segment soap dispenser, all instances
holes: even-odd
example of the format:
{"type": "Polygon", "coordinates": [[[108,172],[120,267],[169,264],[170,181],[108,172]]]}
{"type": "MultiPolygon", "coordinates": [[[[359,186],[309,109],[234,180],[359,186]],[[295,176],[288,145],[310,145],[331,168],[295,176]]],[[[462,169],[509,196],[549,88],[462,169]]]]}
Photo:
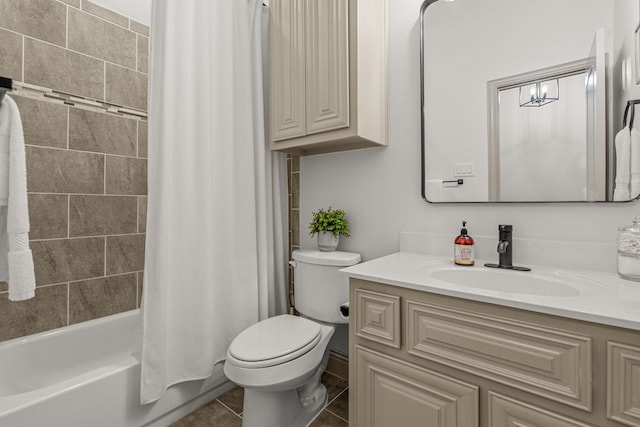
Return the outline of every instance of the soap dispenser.
{"type": "Polygon", "coordinates": [[[474,246],[474,242],[473,238],[469,236],[466,227],[466,221],[462,221],[462,228],[459,235],[454,239],[454,260],[455,264],[465,266],[473,266],[475,261],[474,246]]]}
{"type": "Polygon", "coordinates": [[[618,228],[617,251],[617,262],[618,274],[623,278],[636,281],[640,281],[640,214],[634,218],[632,224],[618,228]]]}

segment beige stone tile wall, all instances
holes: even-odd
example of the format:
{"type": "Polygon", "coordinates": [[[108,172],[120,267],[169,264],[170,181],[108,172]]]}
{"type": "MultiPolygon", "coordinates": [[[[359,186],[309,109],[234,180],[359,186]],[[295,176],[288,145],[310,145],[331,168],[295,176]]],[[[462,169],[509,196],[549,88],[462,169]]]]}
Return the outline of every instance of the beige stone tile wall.
{"type": "Polygon", "coordinates": [[[12,76],[22,76],[22,50],[23,38],[21,35],[8,31],[0,29],[0,40],[3,40],[0,44],[0,75],[7,77],[12,76]]]}
{"type": "MultiPolygon", "coordinates": [[[[22,302],[9,302],[6,283],[0,283],[0,341],[125,311],[139,306],[143,278],[147,182],[147,122],[133,115],[119,115],[16,92],[13,96],[20,108],[25,136],[27,160],[27,181],[31,229],[30,236],[36,275],[36,298],[22,302]]],[[[69,94],[137,109],[146,115],[147,101],[148,27],[85,0],[0,0],[0,76],[69,94]]]]}
{"type": "Polygon", "coordinates": [[[0,75],[19,81],[89,98],[143,110],[147,109],[147,76],[149,33],[148,27],[85,0],[1,0],[0,6],[0,75]]]}

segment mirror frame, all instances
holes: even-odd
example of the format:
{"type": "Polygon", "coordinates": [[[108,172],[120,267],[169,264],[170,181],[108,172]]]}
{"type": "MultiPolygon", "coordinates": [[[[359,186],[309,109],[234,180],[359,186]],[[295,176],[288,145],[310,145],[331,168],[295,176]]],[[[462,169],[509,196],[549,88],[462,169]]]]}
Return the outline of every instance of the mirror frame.
{"type": "Polygon", "coordinates": [[[420,115],[421,119],[421,194],[424,201],[430,204],[438,205],[451,204],[540,204],[544,203],[565,204],[619,204],[632,202],[640,200],[640,195],[633,199],[621,201],[606,200],[596,201],[496,201],[467,201],[433,202],[428,199],[426,193],[426,130],[425,103],[426,99],[425,92],[425,77],[424,73],[425,67],[425,44],[424,40],[425,32],[425,15],[429,6],[441,0],[424,0],[420,8],[419,17],[420,53],[420,107],[421,111],[420,115]]]}

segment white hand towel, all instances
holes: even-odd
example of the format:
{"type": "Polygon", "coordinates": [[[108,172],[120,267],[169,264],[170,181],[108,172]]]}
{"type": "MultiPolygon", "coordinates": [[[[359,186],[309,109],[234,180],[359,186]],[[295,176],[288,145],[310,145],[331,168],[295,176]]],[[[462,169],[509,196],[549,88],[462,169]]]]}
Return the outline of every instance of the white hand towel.
{"type": "Polygon", "coordinates": [[[630,156],[631,134],[629,128],[625,126],[624,128],[617,133],[615,138],[616,160],[616,173],[614,193],[613,197],[614,201],[629,201],[630,165],[630,156]]]}
{"type": "MultiPolygon", "coordinates": [[[[8,153],[8,146],[6,152],[2,151],[2,147],[0,147],[0,206],[7,206],[8,202],[9,184],[10,156],[5,153],[8,153]]],[[[0,140],[5,139],[0,137],[0,140]]]]}
{"type": "Polygon", "coordinates": [[[8,269],[9,299],[13,301],[27,300],[35,295],[35,278],[32,253],[29,247],[28,239],[29,225],[26,172],[26,161],[25,148],[22,124],[17,104],[9,96],[5,96],[0,107],[0,153],[9,156],[9,172],[0,171],[0,185],[3,189],[0,194],[7,194],[6,234],[0,237],[8,240],[8,252],[3,252],[0,256],[7,258],[8,269]]]}
{"type": "Polygon", "coordinates": [[[640,195],[640,129],[632,128],[630,134],[630,199],[634,199],[640,195]]]}

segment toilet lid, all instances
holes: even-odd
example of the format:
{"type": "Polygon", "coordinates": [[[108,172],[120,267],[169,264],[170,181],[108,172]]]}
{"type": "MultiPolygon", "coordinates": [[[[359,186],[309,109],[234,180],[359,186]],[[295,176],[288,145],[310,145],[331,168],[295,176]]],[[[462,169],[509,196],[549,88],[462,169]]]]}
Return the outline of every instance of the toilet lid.
{"type": "Polygon", "coordinates": [[[287,314],[270,318],[257,323],[244,330],[232,341],[228,351],[237,364],[249,367],[264,367],[277,365],[294,359],[309,351],[319,342],[321,335],[321,325],[304,318],[287,314]]]}

